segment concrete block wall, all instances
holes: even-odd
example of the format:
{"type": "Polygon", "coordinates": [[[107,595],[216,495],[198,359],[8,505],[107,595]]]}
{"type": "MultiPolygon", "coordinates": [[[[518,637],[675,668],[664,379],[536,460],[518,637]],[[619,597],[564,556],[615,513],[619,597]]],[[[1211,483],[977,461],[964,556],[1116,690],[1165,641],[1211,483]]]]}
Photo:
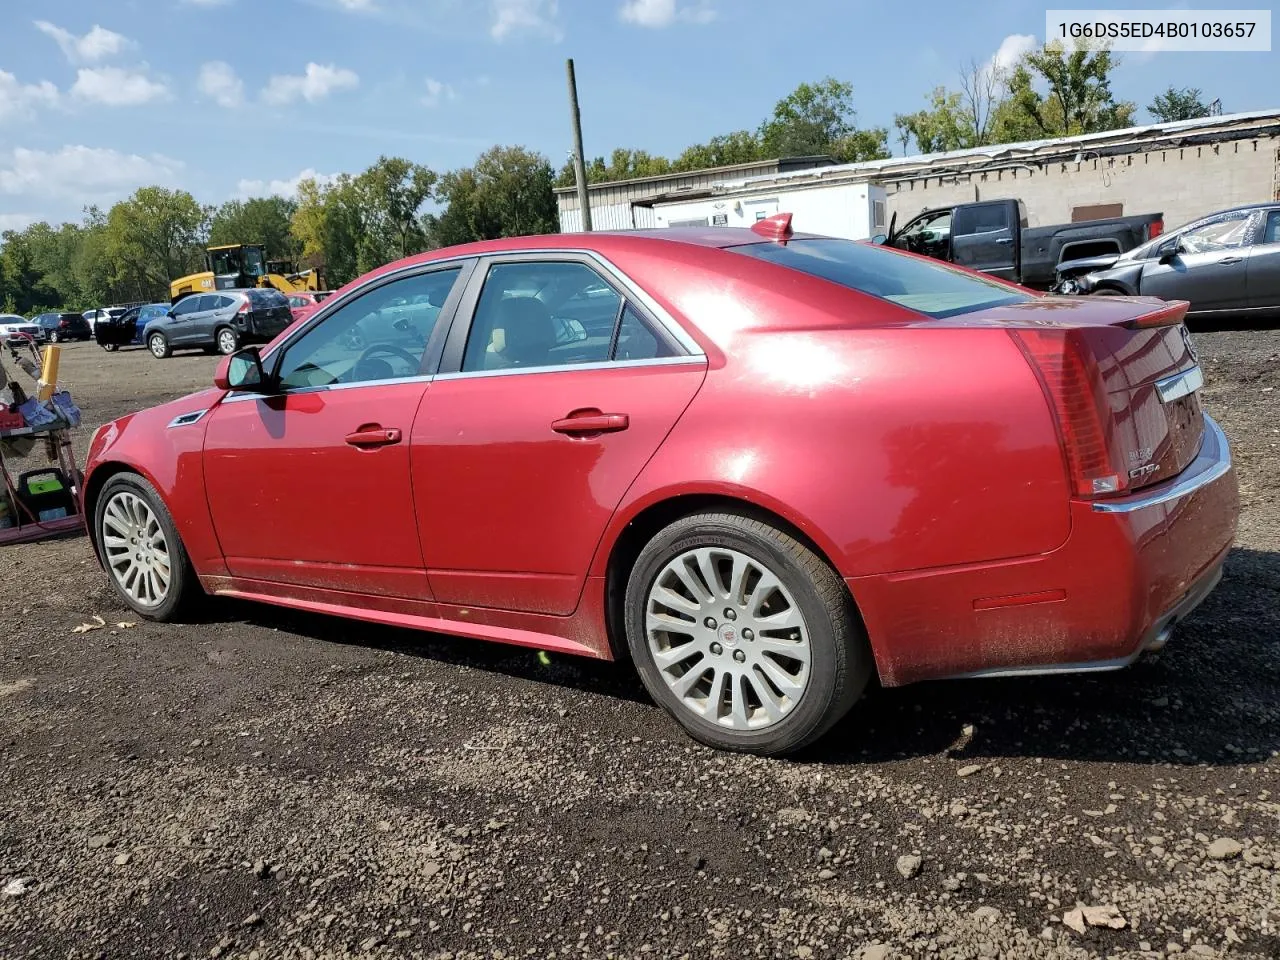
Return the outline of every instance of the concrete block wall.
{"type": "Polygon", "coordinates": [[[1167,230],[1222,208],[1272,200],[1280,186],[1280,138],[1263,138],[1156,150],[1104,157],[1087,156],[1080,164],[1072,160],[994,171],[933,176],[886,184],[889,215],[896,213],[899,227],[923,209],[979,200],[1018,198],[1025,202],[1030,226],[1070,222],[1072,207],[1122,202],[1124,215],[1163,212],[1167,230]]]}

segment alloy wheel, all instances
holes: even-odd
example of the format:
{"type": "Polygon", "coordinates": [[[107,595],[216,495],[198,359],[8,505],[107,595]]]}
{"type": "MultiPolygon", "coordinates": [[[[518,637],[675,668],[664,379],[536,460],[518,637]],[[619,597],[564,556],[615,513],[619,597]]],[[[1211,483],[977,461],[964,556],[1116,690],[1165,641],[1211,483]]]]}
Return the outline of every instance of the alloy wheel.
{"type": "Polygon", "coordinates": [[[115,580],[129,597],[143,608],[160,606],[168,595],[173,571],[173,562],[165,533],[155,513],[142,497],[126,489],[112,495],[106,504],[102,514],[100,534],[107,566],[115,580]]]}
{"type": "Polygon", "coordinates": [[[808,684],[812,659],[809,631],[796,600],[766,564],[734,549],[709,547],[685,551],[662,567],[649,590],[645,612],[645,627],[648,649],[661,677],[683,706],[706,720],[734,730],[757,730],[778,724],[798,705],[808,684]]]}
{"type": "Polygon", "coordinates": [[[164,338],[158,335],[151,338],[150,343],[150,349],[153,355],[159,359],[163,359],[165,354],[165,343],[164,338]]]}
{"type": "Polygon", "coordinates": [[[217,345],[219,352],[224,355],[228,355],[235,352],[237,345],[237,339],[235,333],[227,328],[218,333],[217,345]]]}

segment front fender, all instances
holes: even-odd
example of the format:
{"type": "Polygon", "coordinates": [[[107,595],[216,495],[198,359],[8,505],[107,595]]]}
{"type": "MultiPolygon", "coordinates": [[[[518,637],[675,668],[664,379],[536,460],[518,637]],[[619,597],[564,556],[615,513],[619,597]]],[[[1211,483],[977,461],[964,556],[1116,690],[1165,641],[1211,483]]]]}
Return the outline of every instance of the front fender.
{"type": "Polygon", "coordinates": [[[172,517],[193,565],[200,576],[225,574],[225,565],[212,523],[204,490],[203,449],[205,426],[223,392],[212,390],[118,419],[101,427],[93,436],[86,461],[83,500],[84,515],[93,538],[93,520],[98,495],[109,478],[122,472],[134,473],[146,479],[156,490],[172,517]]]}

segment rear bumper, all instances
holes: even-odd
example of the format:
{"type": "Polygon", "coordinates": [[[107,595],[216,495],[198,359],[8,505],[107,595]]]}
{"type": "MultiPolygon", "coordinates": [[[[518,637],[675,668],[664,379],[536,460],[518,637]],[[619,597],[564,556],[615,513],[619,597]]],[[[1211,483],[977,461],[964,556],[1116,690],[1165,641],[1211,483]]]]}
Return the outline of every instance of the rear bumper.
{"type": "Polygon", "coordinates": [[[1239,495],[1227,441],[1217,424],[1206,416],[1205,437],[1198,458],[1177,477],[1132,496],[1101,502],[1072,502],[1072,532],[1061,548],[1040,557],[853,579],[847,581],[864,617],[884,684],[895,685],[933,678],[1116,670],[1164,644],[1175,626],[1206,598],[1221,578],[1223,563],[1235,537],[1239,495]]]}

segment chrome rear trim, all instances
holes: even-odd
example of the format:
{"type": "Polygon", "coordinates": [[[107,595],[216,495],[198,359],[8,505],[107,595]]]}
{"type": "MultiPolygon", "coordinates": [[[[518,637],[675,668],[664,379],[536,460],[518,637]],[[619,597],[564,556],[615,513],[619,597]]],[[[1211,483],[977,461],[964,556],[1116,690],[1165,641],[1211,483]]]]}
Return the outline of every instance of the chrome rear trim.
{"type": "Polygon", "coordinates": [[[1199,366],[1195,366],[1158,381],[1154,384],[1162,402],[1166,404],[1191,394],[1202,388],[1204,384],[1203,374],[1199,366]]]}
{"type": "Polygon", "coordinates": [[[1211,417],[1204,413],[1204,436],[1200,451],[1196,458],[1178,477],[1132,496],[1093,502],[1091,510],[1102,513],[1125,514],[1169,503],[1190,495],[1220,479],[1231,471],[1232,465],[1227,438],[1221,429],[1211,417]]]}

